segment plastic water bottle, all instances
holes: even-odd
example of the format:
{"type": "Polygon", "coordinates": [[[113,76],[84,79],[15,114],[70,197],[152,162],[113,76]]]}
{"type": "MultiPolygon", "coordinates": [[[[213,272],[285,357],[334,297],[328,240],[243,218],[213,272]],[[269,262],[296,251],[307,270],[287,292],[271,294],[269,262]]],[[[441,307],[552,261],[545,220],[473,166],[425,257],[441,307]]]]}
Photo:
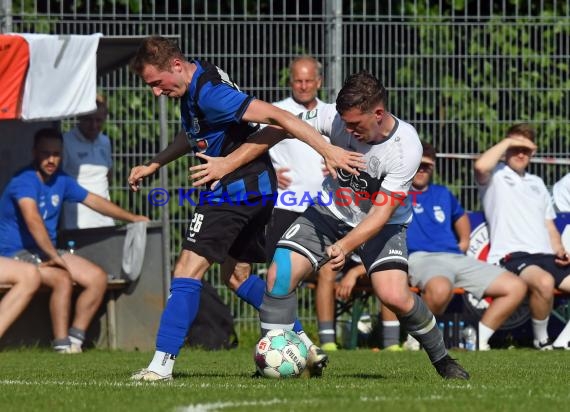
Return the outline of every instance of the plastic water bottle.
{"type": "Polygon", "coordinates": [[[477,333],[474,327],[473,327],[469,325],[464,328],[463,333],[463,338],[465,346],[465,349],[469,351],[473,351],[477,350],[477,333]]]}
{"type": "Polygon", "coordinates": [[[71,240],[70,239],[67,243],[67,247],[68,253],[73,254],[75,253],[75,241],[71,240]]]}
{"type": "Polygon", "coordinates": [[[464,321],[459,321],[459,331],[458,329],[459,340],[458,345],[460,349],[465,349],[465,342],[463,337],[464,335],[464,331],[465,325],[464,321]]]}
{"type": "Polygon", "coordinates": [[[445,323],[443,322],[439,322],[438,321],[437,326],[441,333],[444,340],[445,345],[447,348],[447,342],[445,331],[445,323]]]}
{"type": "Polygon", "coordinates": [[[455,346],[454,333],[454,322],[452,321],[448,321],[448,348],[452,348],[455,346]]]}

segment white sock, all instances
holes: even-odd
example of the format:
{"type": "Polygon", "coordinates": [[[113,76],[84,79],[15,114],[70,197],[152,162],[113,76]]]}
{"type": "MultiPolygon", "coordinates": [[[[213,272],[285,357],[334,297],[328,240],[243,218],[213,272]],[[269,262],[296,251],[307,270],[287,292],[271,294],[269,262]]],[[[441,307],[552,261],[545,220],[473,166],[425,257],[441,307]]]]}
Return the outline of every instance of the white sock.
{"type": "Polygon", "coordinates": [[[492,329],[488,327],[481,322],[480,323],[479,321],[478,326],[479,347],[482,347],[488,345],[488,342],[491,336],[494,334],[495,330],[492,329]]]}
{"type": "Polygon", "coordinates": [[[175,360],[175,356],[161,351],[156,351],[152,361],[149,365],[147,369],[154,372],[162,376],[172,375],[172,373],[175,360]]]}
{"type": "Polygon", "coordinates": [[[545,342],[548,338],[547,325],[548,327],[549,316],[548,316],[543,320],[531,319],[534,337],[539,343],[541,342],[545,342]]]}
{"type": "Polygon", "coordinates": [[[570,321],[569,321],[561,332],[556,339],[553,344],[554,347],[561,347],[565,348],[569,347],[570,337],[570,321]]]}
{"type": "Polygon", "coordinates": [[[307,348],[308,350],[313,344],[313,343],[308,336],[304,331],[299,331],[301,332],[297,332],[297,334],[301,340],[305,345],[307,348]]]}
{"type": "Polygon", "coordinates": [[[75,345],[81,348],[83,344],[83,340],[82,340],[71,335],[70,334],[69,339],[71,343],[71,344],[75,345]]]}

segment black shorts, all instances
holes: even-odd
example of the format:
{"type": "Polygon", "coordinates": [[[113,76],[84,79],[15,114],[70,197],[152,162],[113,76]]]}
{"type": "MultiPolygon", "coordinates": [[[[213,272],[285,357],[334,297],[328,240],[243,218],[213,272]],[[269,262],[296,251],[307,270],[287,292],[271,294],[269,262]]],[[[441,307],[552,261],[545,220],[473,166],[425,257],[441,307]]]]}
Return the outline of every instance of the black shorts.
{"type": "Polygon", "coordinates": [[[555,263],[555,255],[538,253],[532,254],[524,252],[513,252],[502,258],[499,262],[501,266],[518,275],[528,266],[535,265],[550,273],[554,277],[555,283],[555,287],[558,288],[560,284],[570,273],[570,267],[566,266],[560,266],[555,263]]]}
{"type": "Polygon", "coordinates": [[[241,262],[265,262],[265,226],[269,220],[274,205],[273,200],[266,198],[250,199],[247,204],[236,204],[228,203],[200,205],[196,207],[189,224],[182,245],[184,249],[192,251],[212,262],[223,263],[228,255],[241,262]]]}

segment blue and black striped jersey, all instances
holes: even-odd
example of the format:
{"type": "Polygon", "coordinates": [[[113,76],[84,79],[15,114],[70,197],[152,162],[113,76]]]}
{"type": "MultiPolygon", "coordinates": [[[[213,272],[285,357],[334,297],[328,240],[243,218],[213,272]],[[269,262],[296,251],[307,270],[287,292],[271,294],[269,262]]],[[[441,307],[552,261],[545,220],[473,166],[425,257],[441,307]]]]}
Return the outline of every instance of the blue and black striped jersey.
{"type": "MultiPolygon", "coordinates": [[[[241,119],[254,97],[242,92],[226,73],[213,64],[197,60],[191,60],[197,67],[185,96],[183,96],[180,109],[182,122],[188,140],[194,152],[200,152],[213,157],[227,156],[245,142],[248,137],[259,129],[259,125],[250,124],[241,119]]],[[[275,173],[269,155],[266,153],[224,177],[206,198],[212,201],[228,199],[232,201],[270,195],[276,192],[276,182],[275,173]]]]}

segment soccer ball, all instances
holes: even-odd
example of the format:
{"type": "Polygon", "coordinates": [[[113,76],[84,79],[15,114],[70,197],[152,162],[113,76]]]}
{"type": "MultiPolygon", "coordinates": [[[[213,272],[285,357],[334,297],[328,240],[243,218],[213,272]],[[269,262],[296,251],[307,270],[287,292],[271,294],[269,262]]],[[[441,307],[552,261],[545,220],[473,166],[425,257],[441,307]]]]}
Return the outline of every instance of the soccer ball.
{"type": "Polygon", "coordinates": [[[298,377],[306,367],[308,352],[306,345],[300,339],[295,332],[281,329],[276,329],[268,332],[257,344],[255,349],[254,358],[257,370],[265,377],[275,378],[298,377]]]}

